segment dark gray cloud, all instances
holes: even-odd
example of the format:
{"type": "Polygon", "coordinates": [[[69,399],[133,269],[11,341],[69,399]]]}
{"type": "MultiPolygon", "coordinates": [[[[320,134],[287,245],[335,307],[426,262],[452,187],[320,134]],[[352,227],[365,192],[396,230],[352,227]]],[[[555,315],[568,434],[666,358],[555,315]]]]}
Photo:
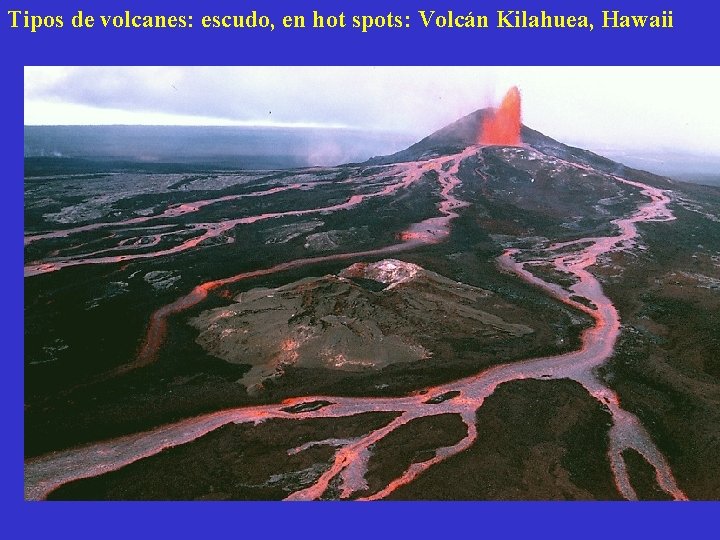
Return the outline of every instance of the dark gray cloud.
{"type": "Polygon", "coordinates": [[[720,68],[623,68],[601,67],[571,68],[396,67],[27,67],[25,86],[26,123],[266,123],[335,125],[402,132],[422,136],[471,111],[497,101],[508,87],[517,83],[523,93],[525,123],[563,140],[591,147],[674,148],[720,153],[720,108],[715,101],[720,92],[720,68]]]}

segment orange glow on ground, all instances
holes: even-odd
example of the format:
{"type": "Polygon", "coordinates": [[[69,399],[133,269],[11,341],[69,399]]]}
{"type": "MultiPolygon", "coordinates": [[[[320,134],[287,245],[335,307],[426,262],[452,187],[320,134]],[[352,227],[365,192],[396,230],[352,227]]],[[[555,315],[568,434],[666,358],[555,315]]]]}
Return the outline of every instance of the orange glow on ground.
{"type": "MultiPolygon", "coordinates": [[[[342,418],[369,412],[393,412],[398,414],[390,423],[356,438],[312,440],[288,451],[289,456],[319,444],[337,447],[330,467],[310,485],[288,494],[286,500],[308,500],[322,498],[334,481],[338,484],[339,498],[382,499],[401,486],[411,482],[430,467],[469,448],[479,436],[475,422],[477,411],[500,384],[523,379],[570,379],[579,383],[613,415],[608,435],[608,457],[618,493],[630,501],[637,498],[623,458],[624,449],[635,449],[653,469],[659,487],[676,501],[688,498],[675,481],[669,464],[637,417],[622,409],[617,395],[596,376],[596,369],[614,353],[621,326],[619,313],[591,271],[600,257],[631,244],[638,234],[637,222],[673,220],[668,191],[615,176],[617,182],[636,188],[651,201],[641,204],[630,216],[612,220],[620,234],[576,239],[550,245],[530,261],[516,256],[521,249],[508,247],[498,259],[499,266],[548,295],[592,317],[594,324],[582,332],[580,349],[562,354],[499,364],[478,373],[403,396],[385,397],[302,396],[285,399],[282,403],[248,406],[204,414],[144,432],[33,458],[25,463],[25,497],[30,500],[42,499],[59,486],[75,480],[97,476],[195,440],[229,423],[255,425],[269,418],[283,419],[342,418]],[[410,464],[404,472],[378,490],[370,491],[365,477],[373,447],[381,439],[413,420],[445,414],[458,414],[466,426],[466,436],[453,445],[436,448],[433,458],[410,464]],[[558,270],[576,276],[577,282],[567,289],[542,280],[525,267],[552,262],[558,270]],[[595,309],[576,301],[576,297],[585,298],[595,309]]],[[[479,147],[470,147],[458,154],[436,158],[422,164],[415,162],[399,166],[394,173],[402,178],[371,194],[354,195],[345,202],[322,208],[323,212],[342,210],[362,202],[363,198],[393,194],[421,179],[425,171],[434,171],[441,199],[437,206],[438,215],[414,224],[399,235],[402,242],[377,249],[327,255],[284,262],[269,267],[199,284],[188,294],[157,310],[151,317],[144,344],[136,360],[116,370],[113,374],[124,373],[152,363],[164,341],[169,318],[203,302],[210,292],[245,280],[318,263],[376,257],[437,242],[449,237],[451,221],[459,215],[455,211],[468,204],[452,194],[461,181],[458,175],[462,160],[479,155],[479,147]]],[[[316,209],[247,217],[243,223],[251,223],[270,215],[305,215],[316,209]]],[[[297,344],[290,338],[278,343],[283,352],[292,352],[297,344]]],[[[569,166],[590,170],[588,165],[565,163],[569,166]]],[[[517,122],[519,126],[519,93],[517,122]]]]}

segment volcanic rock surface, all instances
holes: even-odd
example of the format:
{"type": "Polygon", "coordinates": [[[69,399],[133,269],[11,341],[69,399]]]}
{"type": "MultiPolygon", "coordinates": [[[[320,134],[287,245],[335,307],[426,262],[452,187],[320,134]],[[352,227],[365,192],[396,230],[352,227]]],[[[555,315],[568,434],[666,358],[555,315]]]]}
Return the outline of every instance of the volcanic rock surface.
{"type": "Polygon", "coordinates": [[[510,338],[517,338],[534,332],[532,326],[508,322],[496,313],[506,313],[511,307],[489,291],[454,281],[414,264],[392,259],[387,259],[374,263],[356,263],[335,275],[305,279],[274,289],[258,288],[239,294],[231,305],[206,311],[191,320],[191,324],[200,331],[197,342],[211,354],[231,363],[252,365],[241,381],[252,390],[267,377],[280,375],[287,366],[353,371],[378,370],[392,364],[421,361],[433,355],[434,344],[444,335],[467,338],[480,336],[487,343],[510,338]]]}
{"type": "Polygon", "coordinates": [[[56,489],[59,498],[589,498],[720,499],[720,362],[718,286],[720,282],[720,190],[671,181],[563,144],[523,125],[513,145],[484,144],[478,130],[497,112],[483,108],[397,153],[339,167],[257,171],[227,170],[209,166],[92,163],[54,159],[25,162],[25,402],[26,498],[43,498],[56,489]],[[122,489],[94,489],[122,478],[122,489]]]}

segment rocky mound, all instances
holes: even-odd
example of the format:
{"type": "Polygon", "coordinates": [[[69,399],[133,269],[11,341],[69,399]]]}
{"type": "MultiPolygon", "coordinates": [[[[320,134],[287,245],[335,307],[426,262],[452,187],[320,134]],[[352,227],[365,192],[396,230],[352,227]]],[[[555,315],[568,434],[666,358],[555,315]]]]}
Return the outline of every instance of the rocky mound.
{"type": "Polygon", "coordinates": [[[336,275],[305,279],[274,289],[260,288],[239,294],[232,305],[206,311],[190,321],[200,333],[196,341],[211,354],[229,362],[252,366],[240,382],[254,390],[268,377],[281,375],[287,366],[347,371],[378,370],[392,364],[422,361],[434,356],[433,346],[445,337],[472,338],[487,342],[522,336],[534,332],[530,326],[508,322],[493,312],[507,312],[511,307],[488,291],[451,280],[413,264],[388,258],[372,264],[356,263],[336,275]]]}

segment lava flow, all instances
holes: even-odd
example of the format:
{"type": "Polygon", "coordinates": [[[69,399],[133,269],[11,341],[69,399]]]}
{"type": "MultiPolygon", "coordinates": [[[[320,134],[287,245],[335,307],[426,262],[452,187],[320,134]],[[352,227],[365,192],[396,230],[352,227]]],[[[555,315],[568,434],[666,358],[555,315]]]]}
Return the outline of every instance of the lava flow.
{"type": "Polygon", "coordinates": [[[212,290],[248,279],[269,275],[313,264],[396,253],[414,248],[418,245],[439,242],[449,234],[449,223],[458,215],[453,211],[468,204],[452,196],[451,192],[460,181],[455,177],[462,159],[472,154],[474,150],[470,148],[460,154],[425,162],[413,162],[402,165],[403,179],[390,185],[380,192],[354,196],[347,202],[332,208],[335,210],[344,209],[361,202],[364,198],[380,195],[388,195],[402,187],[406,188],[416,182],[430,171],[435,171],[438,175],[442,199],[439,205],[440,216],[434,217],[412,225],[400,235],[401,242],[381,248],[359,252],[342,253],[316,257],[299,259],[279,264],[269,268],[246,272],[226,278],[208,281],[197,286],[188,294],[167,305],[162,307],[153,313],[141,349],[134,362],[119,367],[112,373],[120,374],[145,366],[153,361],[165,337],[168,317],[187,310],[204,300],[212,290]],[[450,169],[443,171],[443,165],[451,163],[450,169]]]}
{"type": "MultiPolygon", "coordinates": [[[[667,462],[637,418],[622,408],[617,395],[596,375],[595,370],[611,356],[620,330],[619,314],[594,275],[587,270],[600,256],[630,244],[638,234],[636,222],[674,220],[668,207],[669,197],[662,190],[613,176],[616,181],[636,187],[650,202],[641,205],[631,216],[612,221],[619,230],[619,235],[587,238],[546,247],[543,262],[552,261],[557,268],[576,277],[578,281],[567,290],[546,282],[529,272],[524,266],[535,261],[518,262],[515,256],[519,250],[506,250],[498,261],[502,268],[543,289],[551,296],[590,316],[595,324],[583,332],[581,349],[565,354],[498,365],[475,375],[406,396],[371,398],[312,396],[293,398],[278,404],[244,407],[202,415],[145,432],[34,458],[26,462],[25,479],[26,499],[41,499],[65,483],[110,472],[174,446],[186,444],[228,423],[259,423],[270,418],[295,419],[348,417],[366,412],[395,412],[399,415],[384,426],[355,439],[326,439],[312,442],[290,450],[291,455],[318,444],[337,448],[331,464],[312,484],[288,495],[288,500],[308,500],[327,497],[331,482],[337,482],[340,498],[381,499],[412,480],[433,465],[469,448],[482,433],[478,433],[474,418],[478,410],[500,384],[523,379],[571,379],[579,383],[611,412],[613,424],[610,429],[608,455],[618,492],[627,499],[636,499],[623,459],[623,450],[634,449],[654,468],[659,487],[677,501],[687,498],[677,485],[667,462]],[[411,465],[398,477],[377,492],[369,492],[365,477],[369,457],[374,444],[413,419],[444,414],[458,414],[467,427],[465,437],[455,444],[437,449],[431,458],[411,465]],[[576,297],[584,297],[595,309],[576,301],[576,297]]],[[[406,242],[372,252],[352,253],[289,262],[271,268],[199,285],[191,294],[157,311],[150,326],[144,359],[151,358],[162,338],[162,329],[167,317],[201,301],[210,289],[250,277],[273,273],[317,261],[384,254],[420,242],[434,241],[446,234],[454,209],[467,203],[453,198],[451,192],[460,182],[456,175],[461,159],[479,153],[479,147],[470,147],[461,154],[408,165],[407,182],[429,170],[437,171],[444,201],[439,205],[443,216],[412,227],[405,235],[406,242]]]]}
{"type": "MultiPolygon", "coordinates": [[[[57,271],[67,267],[92,264],[106,264],[121,263],[139,259],[148,259],[177,254],[200,246],[208,240],[224,236],[227,243],[234,242],[233,237],[226,235],[237,226],[255,223],[261,221],[291,216],[302,216],[332,212],[353,208],[367,199],[380,196],[388,196],[416,181],[420,176],[409,175],[402,179],[385,184],[377,191],[351,196],[344,202],[322,207],[282,212],[274,212],[215,222],[187,224],[185,230],[146,235],[137,240],[135,245],[127,245],[128,240],[124,240],[115,247],[73,256],[59,257],[26,265],[24,269],[24,276],[28,277],[57,271]],[[160,243],[163,237],[181,233],[195,235],[176,245],[152,251],[134,252],[126,253],[141,248],[152,247],[160,243]],[[108,251],[127,251],[120,255],[105,255],[108,251]],[[148,239],[145,243],[140,242],[142,238],[148,239]]],[[[224,196],[219,198],[174,205],[157,215],[135,217],[124,221],[96,223],[58,231],[26,236],[25,245],[44,239],[66,237],[74,234],[106,228],[126,227],[164,218],[173,218],[196,212],[208,205],[251,197],[269,196],[284,191],[296,189],[310,189],[328,182],[320,181],[308,184],[296,183],[247,194],[224,196]]],[[[382,178],[392,178],[396,171],[392,169],[382,174],[382,178]]],[[[366,183],[374,178],[362,178],[366,183]]],[[[161,225],[172,229],[173,225],[161,225]]]]}
{"type": "Polygon", "coordinates": [[[518,146],[522,144],[521,131],[521,96],[518,87],[512,87],[505,95],[499,108],[495,109],[492,114],[483,120],[479,136],[479,143],[485,145],[518,146]]]}

